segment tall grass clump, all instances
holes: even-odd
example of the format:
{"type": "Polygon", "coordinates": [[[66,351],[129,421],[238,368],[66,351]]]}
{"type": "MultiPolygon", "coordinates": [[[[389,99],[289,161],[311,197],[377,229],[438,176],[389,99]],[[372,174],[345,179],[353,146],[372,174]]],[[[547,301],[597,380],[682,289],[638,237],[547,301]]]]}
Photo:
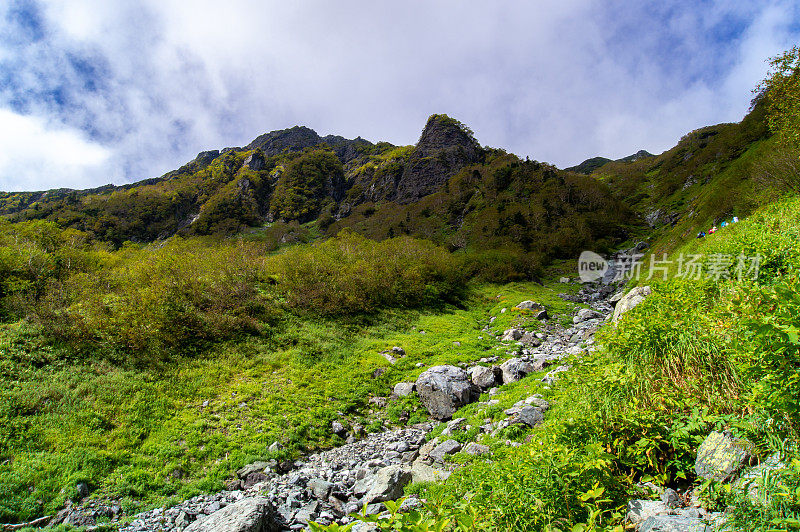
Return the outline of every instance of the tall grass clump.
{"type": "Polygon", "coordinates": [[[641,304],[624,315],[617,326],[608,327],[601,336],[612,359],[621,363],[626,377],[628,393],[648,402],[669,390],[704,398],[707,403],[723,397],[736,396],[740,383],[734,351],[730,346],[729,329],[735,325],[736,319],[724,309],[726,296],[715,283],[675,279],[655,285],[653,293],[641,304]]]}

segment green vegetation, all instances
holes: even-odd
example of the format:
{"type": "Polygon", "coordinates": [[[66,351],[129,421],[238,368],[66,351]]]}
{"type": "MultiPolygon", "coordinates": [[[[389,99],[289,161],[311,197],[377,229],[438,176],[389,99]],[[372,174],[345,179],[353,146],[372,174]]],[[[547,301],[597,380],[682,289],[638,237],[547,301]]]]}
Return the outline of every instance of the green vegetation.
{"type": "Polygon", "coordinates": [[[770,59],[769,63],[771,70],[768,75],[759,85],[756,90],[766,99],[768,112],[767,118],[771,131],[777,134],[784,143],[795,151],[800,150],[800,45],[794,47],[770,59]]]}
{"type": "MultiPolygon", "coordinates": [[[[764,473],[756,498],[725,483],[702,482],[703,497],[712,508],[729,510],[732,526],[750,530],[796,530],[800,517],[800,288],[800,201],[785,146],[795,141],[796,48],[775,59],[763,96],[742,123],[699,128],[661,156],[605,163],[589,177],[486,148],[478,163],[461,168],[437,191],[405,206],[387,202],[414,148],[338,140],[301,149],[235,149],[210,152],[169,175],[129,186],[0,195],[0,360],[0,521],[19,521],[55,512],[76,495],[76,482],[87,482],[94,499],[118,498],[128,513],[222,488],[237,468],[258,459],[289,458],[342,441],[329,430],[333,419],[357,423],[371,431],[427,419],[416,397],[390,400],[385,410],[368,406],[370,397],[387,395],[394,383],[416,379],[425,365],[469,363],[496,353],[495,334],[513,326],[536,330],[569,325],[578,305],[558,295],[579,288],[554,282],[583,248],[608,251],[647,231],[639,218],[646,215],[653,227],[651,254],[704,255],[702,279],[681,278],[675,261],[668,267],[669,278],[640,279],[653,293],[617,323],[603,325],[593,346],[550,386],[542,382],[546,369],[505,387],[491,402],[472,403],[457,413],[472,429],[453,436],[463,442],[477,437],[480,424],[506,419],[505,409],[536,393],[552,404],[543,424],[531,430],[514,424],[482,438],[493,458],[458,453],[450,459],[460,466],[445,483],[410,485],[407,492],[425,496],[426,507],[403,515],[391,501],[388,516],[363,516],[384,530],[476,530],[621,531],[625,501],[648,496],[643,481],[681,489],[699,484],[693,468],[698,445],[711,430],[727,430],[752,442],[756,458],[780,460],[786,467],[764,473]],[[553,319],[545,325],[514,306],[527,298],[544,303],[553,319]],[[742,220],[705,239],[694,239],[697,230],[737,214],[742,220]],[[392,365],[379,353],[400,345],[407,354],[392,365]],[[758,256],[758,272],[744,272],[738,259],[758,256]],[[708,276],[711,260],[722,256],[729,261],[708,276]],[[283,449],[267,451],[276,440],[283,449]]],[[[430,118],[472,136],[466,126],[442,114],[430,118]]],[[[312,131],[292,129],[313,139],[312,131]]]]}

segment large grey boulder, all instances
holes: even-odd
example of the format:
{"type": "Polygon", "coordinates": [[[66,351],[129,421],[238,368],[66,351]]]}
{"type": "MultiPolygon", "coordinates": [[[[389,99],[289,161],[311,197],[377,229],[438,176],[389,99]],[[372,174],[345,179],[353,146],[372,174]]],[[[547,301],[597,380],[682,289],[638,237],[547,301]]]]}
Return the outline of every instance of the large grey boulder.
{"type": "Polygon", "coordinates": [[[443,462],[445,456],[454,454],[460,451],[462,447],[460,443],[455,440],[450,439],[438,444],[429,454],[430,458],[437,462],[443,462]]]}
{"type": "Polygon", "coordinates": [[[498,384],[499,378],[503,374],[499,367],[495,366],[492,367],[476,366],[469,370],[472,383],[483,389],[488,389],[498,384]]]}
{"type": "Polygon", "coordinates": [[[528,374],[537,370],[537,367],[531,363],[518,358],[512,358],[503,363],[500,367],[502,374],[502,378],[504,385],[518,381],[528,374]]]}
{"type": "Polygon", "coordinates": [[[276,522],[272,507],[268,499],[261,497],[252,497],[241,500],[218,511],[206,517],[199,519],[187,527],[183,532],[276,532],[282,530],[281,526],[276,522]]]}
{"type": "Polygon", "coordinates": [[[471,382],[465,370],[454,366],[445,365],[432,367],[421,374],[416,382],[417,393],[421,401],[433,418],[441,420],[450,419],[457,409],[478,399],[480,395],[480,388],[471,382]]]}
{"type": "Polygon", "coordinates": [[[412,480],[412,474],[410,469],[399,465],[393,465],[380,469],[376,474],[372,486],[365,496],[363,501],[367,504],[382,502],[399,498],[403,495],[403,487],[412,480]]]}
{"type": "Polygon", "coordinates": [[[736,441],[726,434],[715,432],[711,432],[698,449],[695,467],[696,474],[702,478],[723,481],[735,474],[742,466],[749,455],[748,449],[749,445],[746,441],[736,441]]]}
{"type": "Polygon", "coordinates": [[[612,321],[617,322],[621,316],[641,303],[652,291],[649,286],[644,286],[640,287],[635,287],[618,301],[615,306],[612,321]]]}
{"type": "Polygon", "coordinates": [[[588,309],[584,308],[579,310],[576,315],[573,319],[573,323],[577,324],[587,320],[601,318],[603,317],[603,314],[592,309],[588,309]]]}

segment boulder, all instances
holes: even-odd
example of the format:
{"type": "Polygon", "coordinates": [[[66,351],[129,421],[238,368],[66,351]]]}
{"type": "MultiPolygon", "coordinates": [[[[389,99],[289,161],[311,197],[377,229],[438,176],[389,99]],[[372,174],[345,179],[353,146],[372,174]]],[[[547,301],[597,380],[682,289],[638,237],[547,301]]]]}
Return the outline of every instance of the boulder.
{"type": "Polygon", "coordinates": [[[220,510],[206,517],[199,519],[183,530],[187,532],[270,532],[283,530],[276,521],[273,509],[268,499],[261,497],[252,497],[243,499],[220,510]]]}
{"type": "Polygon", "coordinates": [[[263,473],[265,469],[272,467],[269,462],[261,461],[256,461],[241,468],[236,472],[238,477],[241,479],[245,479],[246,478],[253,473],[263,473]]]}
{"type": "Polygon", "coordinates": [[[488,454],[490,451],[490,447],[485,445],[479,444],[474,442],[470,442],[465,446],[464,451],[466,454],[473,455],[479,455],[488,454]]]}
{"type": "Polygon", "coordinates": [[[620,290],[613,295],[608,299],[609,305],[610,303],[613,307],[614,306],[623,298],[625,294],[625,290],[620,290]]]}
{"type": "Polygon", "coordinates": [[[601,313],[591,309],[580,309],[576,315],[573,319],[573,323],[577,324],[590,319],[602,318],[604,316],[601,313]]]}
{"type": "Polygon", "coordinates": [[[701,519],[697,518],[678,515],[659,515],[647,518],[641,525],[638,530],[640,532],[705,532],[710,529],[701,519]]]}
{"type": "Polygon", "coordinates": [[[741,468],[748,456],[748,443],[743,441],[735,441],[730,436],[715,431],[710,433],[698,449],[695,467],[696,474],[702,478],[723,481],[731,477],[741,468]]]}
{"type": "Polygon", "coordinates": [[[443,442],[436,446],[429,454],[430,458],[437,462],[443,462],[445,456],[454,454],[460,451],[462,447],[460,443],[451,439],[443,442]]]}
{"type": "Polygon", "coordinates": [[[399,382],[394,386],[393,391],[394,395],[400,397],[404,397],[409,395],[414,392],[416,385],[412,382],[399,382]]]}
{"type": "Polygon", "coordinates": [[[745,492],[753,505],[769,505],[770,489],[764,489],[764,481],[776,472],[786,468],[786,463],[780,460],[780,455],[776,453],[772,455],[757,466],[742,472],[736,482],[734,486],[737,490],[745,492]]]}
{"type": "Polygon", "coordinates": [[[662,514],[667,513],[668,509],[666,504],[662,501],[644,500],[629,500],[627,506],[626,520],[635,526],[637,526],[649,518],[662,514]]]}
{"type": "Polygon", "coordinates": [[[333,421],[331,425],[331,429],[332,433],[338,435],[342,436],[342,435],[346,434],[347,430],[346,428],[341,422],[337,421],[333,421]]]}
{"type": "Polygon", "coordinates": [[[318,499],[323,500],[327,499],[334,485],[332,483],[320,478],[315,478],[309,481],[308,486],[311,490],[314,496],[318,499]]]}
{"type": "Polygon", "coordinates": [[[548,318],[548,315],[545,307],[539,303],[532,301],[528,300],[520,303],[513,308],[520,310],[524,310],[532,312],[536,318],[540,320],[544,320],[548,318]]]}
{"type": "Polygon", "coordinates": [[[513,425],[514,423],[523,424],[533,427],[541,423],[544,419],[543,413],[539,408],[532,406],[525,406],[510,420],[513,425]]]}
{"type": "Polygon", "coordinates": [[[422,373],[416,381],[416,390],[421,402],[435,419],[444,420],[450,419],[456,410],[478,399],[480,395],[480,389],[470,381],[466,371],[454,366],[444,365],[446,366],[435,366],[422,373]]]}
{"type": "Polygon", "coordinates": [[[496,366],[490,367],[476,366],[471,369],[470,374],[472,383],[483,389],[487,389],[496,385],[502,376],[502,370],[496,366]]]}
{"type": "Polygon", "coordinates": [[[632,309],[642,302],[652,291],[649,286],[642,286],[640,287],[635,287],[618,301],[615,306],[612,321],[617,322],[624,313],[632,309]]]}
{"type": "Polygon", "coordinates": [[[525,333],[525,331],[521,329],[516,329],[512,328],[504,331],[501,341],[506,342],[510,342],[517,341],[521,339],[525,333]]]}
{"type": "Polygon", "coordinates": [[[376,474],[372,486],[365,496],[363,501],[367,504],[382,502],[399,498],[403,495],[403,487],[410,482],[412,478],[412,474],[410,470],[400,465],[393,465],[380,469],[376,474]]]}
{"type": "Polygon", "coordinates": [[[542,310],[546,307],[538,303],[531,300],[526,300],[513,307],[520,310],[542,310]]]}
{"type": "Polygon", "coordinates": [[[570,278],[568,277],[561,277],[559,280],[560,283],[568,283],[570,282],[570,278]]]}
{"type": "Polygon", "coordinates": [[[421,482],[435,482],[445,480],[452,474],[448,471],[438,469],[428,465],[420,461],[415,461],[412,465],[411,471],[412,475],[412,481],[416,483],[421,482]]]}
{"type": "Polygon", "coordinates": [[[534,372],[537,368],[531,363],[518,358],[512,358],[503,363],[500,367],[502,375],[502,380],[504,384],[514,383],[518,381],[528,374],[534,372]]]}

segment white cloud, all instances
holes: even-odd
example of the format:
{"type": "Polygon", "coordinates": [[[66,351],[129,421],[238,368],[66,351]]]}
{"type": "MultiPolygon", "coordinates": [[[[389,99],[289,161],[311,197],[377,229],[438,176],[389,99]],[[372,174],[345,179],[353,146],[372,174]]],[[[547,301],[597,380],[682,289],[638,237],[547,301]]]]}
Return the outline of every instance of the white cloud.
{"type": "Polygon", "coordinates": [[[40,118],[21,115],[0,107],[0,146],[4,147],[0,153],[0,190],[10,191],[29,190],[34,183],[36,189],[59,188],[84,188],[97,183],[111,154],[109,150],[86,140],[81,132],[75,130],[52,128],[40,118]]]}
{"type": "MultiPolygon", "coordinates": [[[[87,174],[86,183],[125,182],[159,175],[184,163],[201,150],[244,144],[265,131],[301,124],[326,133],[406,144],[415,142],[428,114],[445,111],[471,126],[481,143],[566,166],[596,155],[620,157],[642,148],[657,152],[671,147],[685,132],[710,123],[739,120],[746,112],[752,86],[767,70],[763,60],[797,39],[798,8],[789,0],[750,5],[714,0],[697,5],[694,1],[673,0],[664,4],[570,0],[482,2],[472,0],[412,1],[400,3],[308,0],[301,2],[234,0],[227,2],[167,0],[43,0],[47,38],[6,54],[0,42],[0,58],[17,57],[14,78],[22,93],[32,95],[24,112],[90,134],[110,151],[103,173],[87,174]],[[71,65],[68,54],[85,58],[99,69],[95,91],[83,87],[85,74],[71,65]],[[713,40],[715,30],[731,21],[744,26],[719,42],[713,40]],[[53,102],[53,89],[63,90],[65,102],[53,102]]],[[[0,87],[0,106],[8,107],[16,95],[0,87]]],[[[49,175],[37,179],[30,171],[30,187],[42,188],[49,175]]]]}

